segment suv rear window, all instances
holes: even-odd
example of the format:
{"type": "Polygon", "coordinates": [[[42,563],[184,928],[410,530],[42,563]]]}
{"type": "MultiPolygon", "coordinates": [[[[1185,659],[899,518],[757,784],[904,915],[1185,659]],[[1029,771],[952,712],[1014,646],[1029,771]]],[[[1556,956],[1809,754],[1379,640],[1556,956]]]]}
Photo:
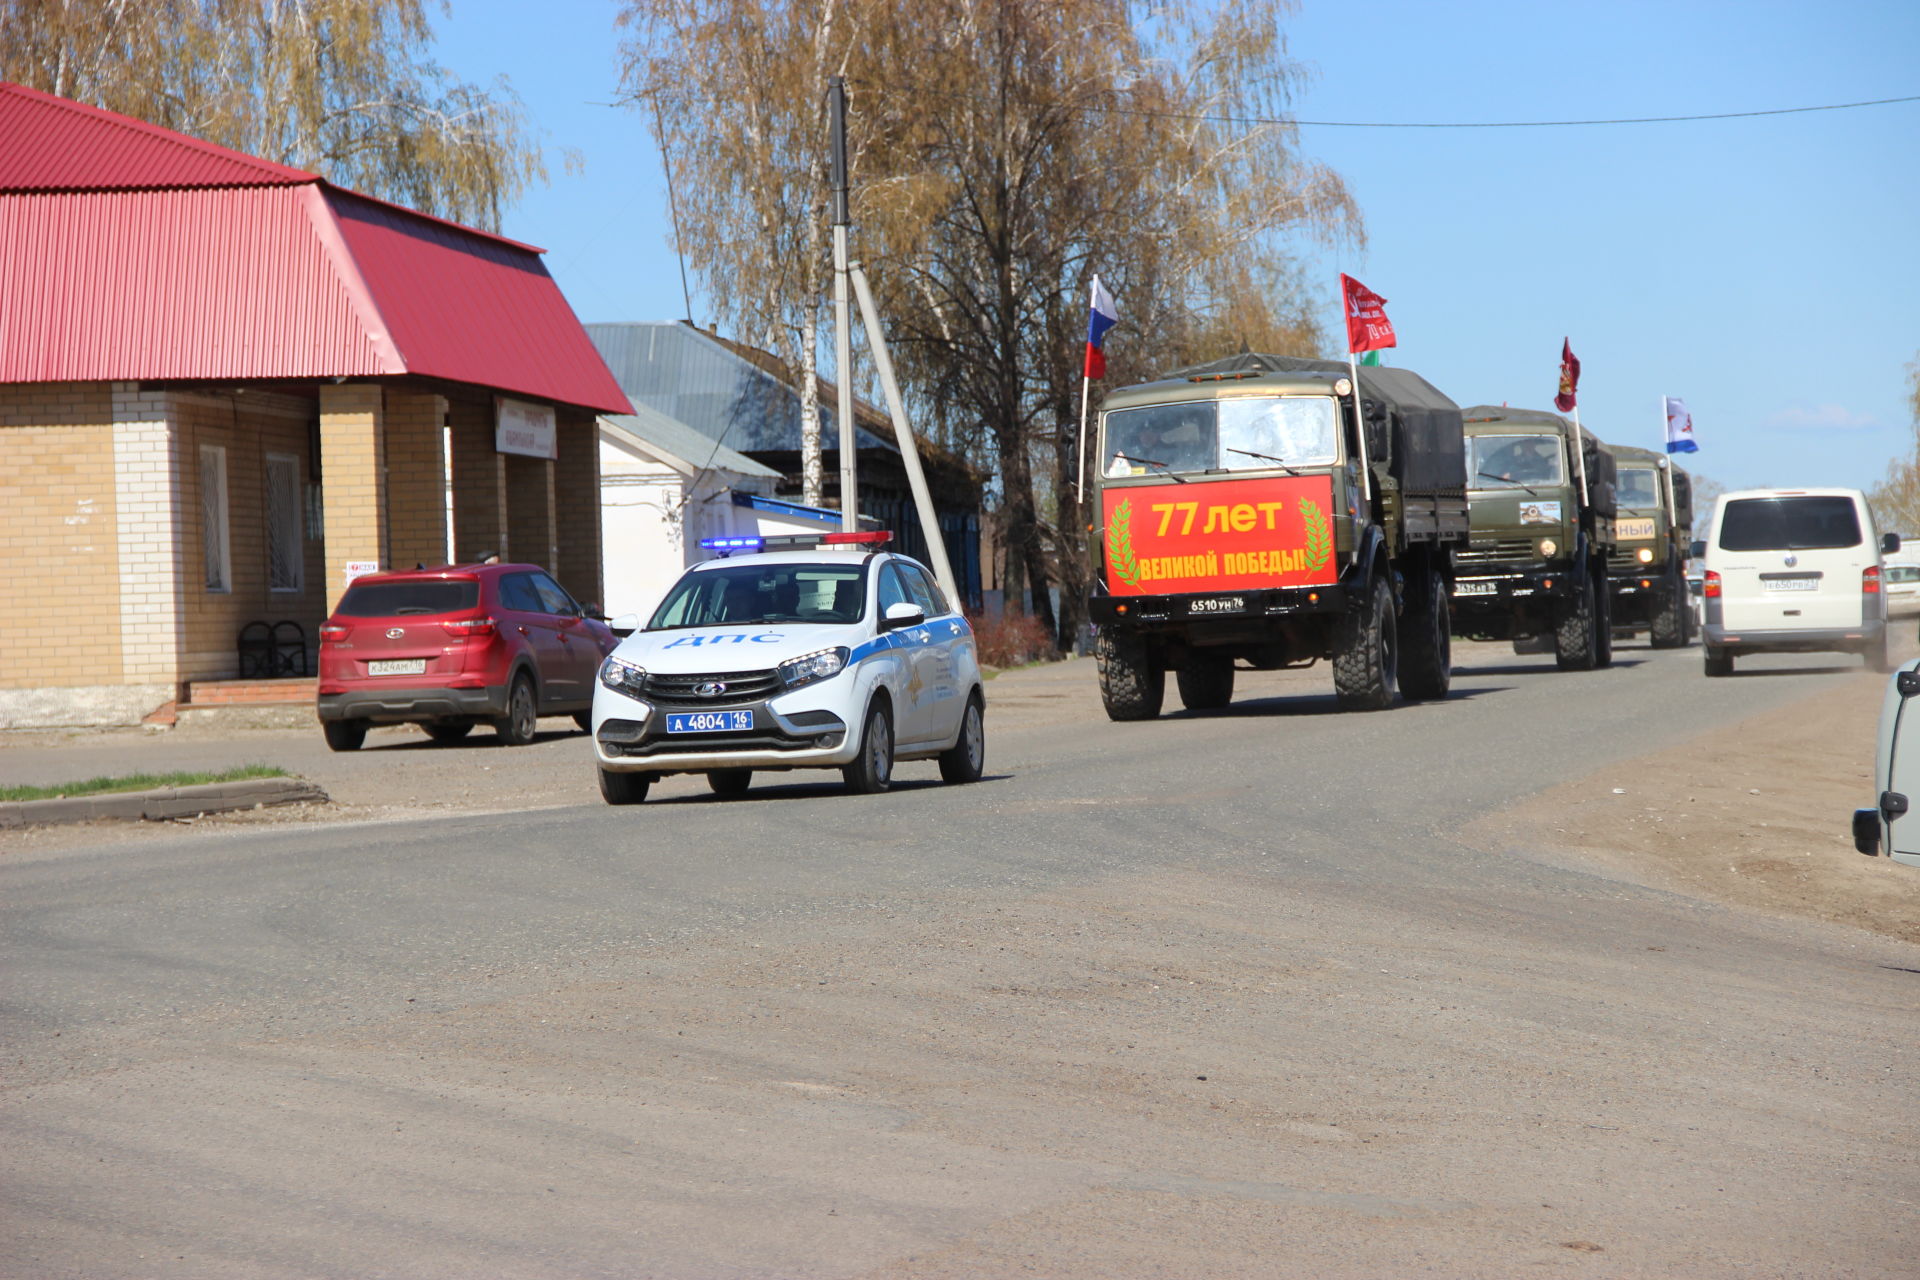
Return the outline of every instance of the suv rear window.
{"type": "Polygon", "coordinates": [[[476,608],[479,601],[479,584],[476,579],[458,580],[422,580],[353,585],[348,589],[336,610],[339,615],[362,617],[455,613],[476,608]]]}
{"type": "Polygon", "coordinates": [[[1855,502],[1846,496],[1799,496],[1791,497],[1744,499],[1727,502],[1719,536],[1719,548],[1731,551],[1754,551],[1846,548],[1860,545],[1863,541],[1855,502]]]}

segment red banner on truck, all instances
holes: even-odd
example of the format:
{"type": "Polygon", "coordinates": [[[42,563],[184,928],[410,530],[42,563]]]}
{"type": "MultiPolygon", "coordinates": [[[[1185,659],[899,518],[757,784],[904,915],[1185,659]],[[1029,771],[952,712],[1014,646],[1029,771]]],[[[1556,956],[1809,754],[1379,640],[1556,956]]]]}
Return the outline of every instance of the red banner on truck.
{"type": "Polygon", "coordinates": [[[1182,594],[1223,590],[1328,585],[1337,581],[1333,536],[1331,476],[1321,475],[1232,481],[1199,481],[1103,489],[1107,587],[1114,596],[1182,594]]]}

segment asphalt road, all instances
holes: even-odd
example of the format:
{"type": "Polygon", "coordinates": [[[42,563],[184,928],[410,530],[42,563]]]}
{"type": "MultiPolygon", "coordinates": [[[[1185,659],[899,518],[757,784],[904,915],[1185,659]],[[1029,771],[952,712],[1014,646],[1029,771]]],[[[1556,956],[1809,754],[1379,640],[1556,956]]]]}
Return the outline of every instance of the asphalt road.
{"type": "Polygon", "coordinates": [[[1856,664],[1780,658],[1734,680],[1704,681],[1697,654],[1623,648],[1614,671],[1562,677],[1549,661],[1471,646],[1451,701],[1372,715],[1334,714],[1323,671],[1253,677],[1228,713],[1116,727],[1098,714],[1087,663],[1001,677],[990,690],[988,779],[953,789],[912,765],[891,795],[854,799],[808,774],[720,802],[686,779],[635,811],[599,805],[580,738],[557,732],[528,749],[422,749],[397,732],[355,756],[327,757],[306,733],[0,748],[0,781],[88,776],[110,754],[139,767],[269,753],[329,786],[349,819],[73,834],[0,855],[0,1253],[7,1276],[447,1276],[1490,1275],[1543,1266],[1570,1275],[1910,1275],[1920,1234],[1912,1159],[1920,950],[1865,933],[1761,917],[1632,884],[1542,850],[1473,847],[1458,832],[1474,818],[1553,784],[1799,699],[1809,715],[1856,664]]]}

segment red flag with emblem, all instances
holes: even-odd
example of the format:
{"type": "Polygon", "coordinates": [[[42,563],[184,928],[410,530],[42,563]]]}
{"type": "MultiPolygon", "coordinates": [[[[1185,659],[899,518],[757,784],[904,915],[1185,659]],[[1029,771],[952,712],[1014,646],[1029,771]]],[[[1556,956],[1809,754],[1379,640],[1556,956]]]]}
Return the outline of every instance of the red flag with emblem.
{"type": "Polygon", "coordinates": [[[1580,360],[1571,352],[1569,341],[1563,338],[1563,351],[1559,379],[1559,387],[1554,403],[1561,412],[1570,412],[1577,406],[1577,386],[1581,370],[1580,360]]]}
{"type": "Polygon", "coordinates": [[[1397,346],[1394,330],[1384,310],[1385,299],[1342,272],[1341,281],[1350,352],[1357,353],[1397,346]]]}

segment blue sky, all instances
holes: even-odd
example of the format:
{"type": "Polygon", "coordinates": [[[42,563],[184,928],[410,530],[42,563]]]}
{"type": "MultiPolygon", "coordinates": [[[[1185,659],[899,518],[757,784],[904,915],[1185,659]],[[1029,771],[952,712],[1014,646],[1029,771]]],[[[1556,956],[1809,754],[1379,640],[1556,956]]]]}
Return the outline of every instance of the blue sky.
{"type": "MultiPolygon", "coordinates": [[[[1690,123],[1531,129],[1302,129],[1302,150],[1345,176],[1368,222],[1364,251],[1302,251],[1324,267],[1328,329],[1337,330],[1336,273],[1345,269],[1385,296],[1401,344],[1388,361],[1416,368],[1460,403],[1501,402],[1545,408],[1553,393],[1563,335],[1583,362],[1582,420],[1607,440],[1658,447],[1662,394],[1686,399],[1702,446],[1692,466],[1726,485],[1873,484],[1889,458],[1911,446],[1906,372],[1920,348],[1920,102],[1842,111],[1690,123]]],[[[1567,120],[1767,110],[1920,94],[1920,2],[1865,0],[1558,4],[1306,0],[1286,24],[1291,52],[1316,72],[1295,106],[1301,120],[1405,122],[1567,120]]],[[[550,146],[551,185],[532,190],[505,219],[505,233],[549,249],[547,264],[583,321],[658,320],[685,314],[659,157],[640,116],[615,106],[618,40],[611,3],[553,0],[531,24],[526,6],[499,0],[457,0],[438,25],[437,59],[466,80],[508,75],[550,146]],[[560,147],[581,153],[580,173],[562,169],[560,147]]],[[[694,318],[712,323],[696,291],[694,318]]]]}

